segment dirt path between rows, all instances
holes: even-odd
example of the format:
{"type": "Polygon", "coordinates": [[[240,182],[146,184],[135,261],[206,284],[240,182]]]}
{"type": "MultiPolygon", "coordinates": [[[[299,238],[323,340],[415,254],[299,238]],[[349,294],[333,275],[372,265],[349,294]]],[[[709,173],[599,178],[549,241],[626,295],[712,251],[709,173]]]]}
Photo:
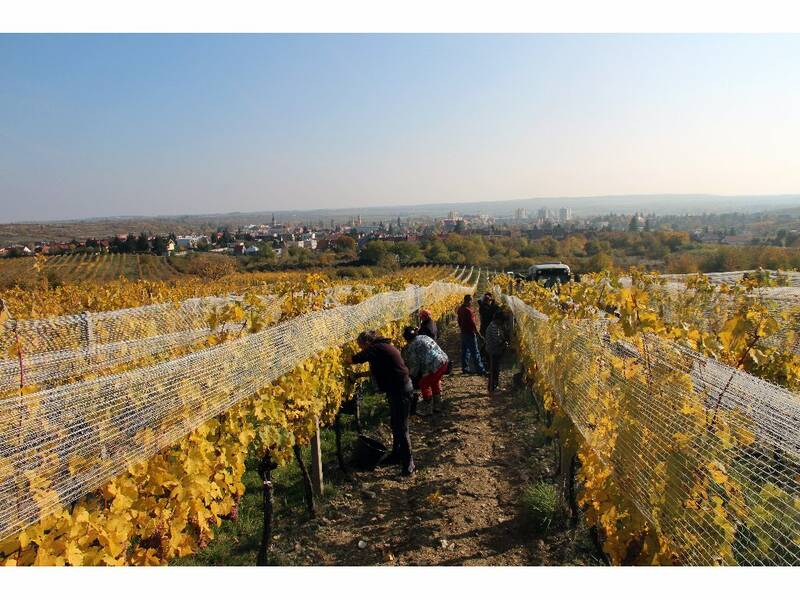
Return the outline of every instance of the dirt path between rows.
{"type": "MultiPolygon", "coordinates": [[[[303,526],[296,543],[285,538],[278,545],[289,551],[288,560],[294,564],[333,565],[503,565],[584,564],[594,562],[575,554],[575,531],[540,538],[527,531],[516,507],[521,490],[528,481],[548,476],[549,450],[532,448],[527,442],[532,434],[531,421],[515,418],[514,399],[509,391],[512,374],[507,368],[502,374],[500,392],[492,399],[488,398],[485,377],[461,374],[458,367],[443,380],[443,395],[447,402],[439,415],[411,418],[411,434],[417,472],[412,478],[402,478],[396,466],[383,467],[371,472],[359,472],[323,509],[321,516],[303,526]]],[[[458,364],[458,335],[454,328],[448,328],[441,343],[458,364]]],[[[422,403],[421,412],[428,412],[429,406],[422,403]]]]}
{"type": "MultiPolygon", "coordinates": [[[[514,456],[514,432],[503,416],[503,396],[492,402],[486,394],[486,380],[479,376],[455,374],[460,369],[454,369],[454,374],[444,379],[443,395],[448,401],[439,415],[411,419],[412,441],[418,472],[412,479],[400,478],[397,467],[388,467],[357,475],[356,490],[330,503],[335,521],[324,522],[317,535],[322,564],[411,564],[415,565],[490,564],[516,565],[530,564],[531,558],[516,523],[514,505],[521,482],[518,471],[524,457],[514,456]]],[[[448,332],[446,348],[451,357],[456,356],[452,332],[448,332]]],[[[428,405],[422,404],[420,411],[428,411],[428,405]]]]}

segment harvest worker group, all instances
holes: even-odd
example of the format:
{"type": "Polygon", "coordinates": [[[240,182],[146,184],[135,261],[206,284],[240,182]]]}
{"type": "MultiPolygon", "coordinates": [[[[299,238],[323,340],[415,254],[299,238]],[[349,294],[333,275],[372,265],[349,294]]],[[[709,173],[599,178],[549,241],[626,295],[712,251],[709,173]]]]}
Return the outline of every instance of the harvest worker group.
{"type": "MultiPolygon", "coordinates": [[[[424,400],[430,403],[430,416],[437,412],[441,401],[440,379],[450,370],[450,360],[435,340],[438,332],[429,312],[423,309],[419,311],[420,327],[408,326],[403,330],[403,337],[407,343],[402,353],[386,338],[373,331],[363,331],[356,340],[360,350],[349,359],[349,364],[369,363],[369,372],[353,373],[351,377],[356,378],[371,375],[374,385],[388,398],[392,435],[392,449],[381,464],[400,464],[404,476],[412,475],[415,470],[409,430],[409,416],[417,414],[414,389],[419,389],[424,400]]],[[[481,329],[487,332],[487,354],[491,368],[489,390],[492,394],[497,387],[500,361],[508,343],[505,314],[494,303],[489,293],[482,301],[481,329]]],[[[481,375],[486,374],[477,345],[478,329],[471,307],[472,297],[467,295],[458,310],[458,320],[462,335],[462,363],[464,372],[469,374],[468,361],[470,354],[481,375]]]]}

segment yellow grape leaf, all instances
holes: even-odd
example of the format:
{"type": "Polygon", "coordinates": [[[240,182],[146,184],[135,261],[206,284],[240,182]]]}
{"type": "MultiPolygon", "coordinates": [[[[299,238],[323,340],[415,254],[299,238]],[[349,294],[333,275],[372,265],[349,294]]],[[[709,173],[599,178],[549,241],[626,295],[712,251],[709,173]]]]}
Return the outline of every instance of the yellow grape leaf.
{"type": "Polygon", "coordinates": [[[750,431],[751,430],[745,428],[741,428],[736,431],[736,437],[740,444],[747,446],[752,445],[755,441],[756,438],[754,432],[750,431]]]}
{"type": "Polygon", "coordinates": [[[728,480],[728,475],[724,472],[724,468],[719,465],[715,463],[709,463],[707,467],[712,478],[714,482],[720,485],[725,484],[728,480]]]}
{"type": "Polygon", "coordinates": [[[77,566],[83,564],[83,553],[79,547],[73,542],[68,542],[66,548],[65,556],[67,560],[71,565],[77,566]]]}
{"type": "Polygon", "coordinates": [[[17,540],[18,539],[20,549],[25,549],[29,545],[30,541],[27,530],[24,530],[19,533],[17,540]]]}
{"type": "Polygon", "coordinates": [[[442,494],[438,490],[426,496],[426,500],[428,503],[435,504],[440,503],[442,500],[442,494]]]}

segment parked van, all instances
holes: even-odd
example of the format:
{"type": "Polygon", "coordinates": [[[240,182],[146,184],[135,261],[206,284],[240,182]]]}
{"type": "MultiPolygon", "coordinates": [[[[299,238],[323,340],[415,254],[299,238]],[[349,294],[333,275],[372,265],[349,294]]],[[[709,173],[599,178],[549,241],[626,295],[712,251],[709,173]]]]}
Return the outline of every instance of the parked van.
{"type": "Polygon", "coordinates": [[[528,280],[543,283],[545,287],[551,287],[557,283],[565,283],[569,281],[571,274],[570,267],[562,263],[544,263],[531,266],[528,272],[528,280]]]}

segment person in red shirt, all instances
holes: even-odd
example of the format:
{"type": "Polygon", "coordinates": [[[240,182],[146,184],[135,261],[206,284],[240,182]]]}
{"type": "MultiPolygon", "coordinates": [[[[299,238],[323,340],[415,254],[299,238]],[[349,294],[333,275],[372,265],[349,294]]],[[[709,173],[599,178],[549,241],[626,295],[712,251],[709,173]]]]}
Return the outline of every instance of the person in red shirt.
{"type": "Polygon", "coordinates": [[[469,359],[472,355],[478,373],[482,375],[486,374],[481,358],[477,343],[478,329],[471,306],[472,300],[472,295],[465,295],[464,299],[457,312],[457,320],[461,334],[462,350],[462,372],[466,374],[475,373],[469,369],[469,359]]]}

